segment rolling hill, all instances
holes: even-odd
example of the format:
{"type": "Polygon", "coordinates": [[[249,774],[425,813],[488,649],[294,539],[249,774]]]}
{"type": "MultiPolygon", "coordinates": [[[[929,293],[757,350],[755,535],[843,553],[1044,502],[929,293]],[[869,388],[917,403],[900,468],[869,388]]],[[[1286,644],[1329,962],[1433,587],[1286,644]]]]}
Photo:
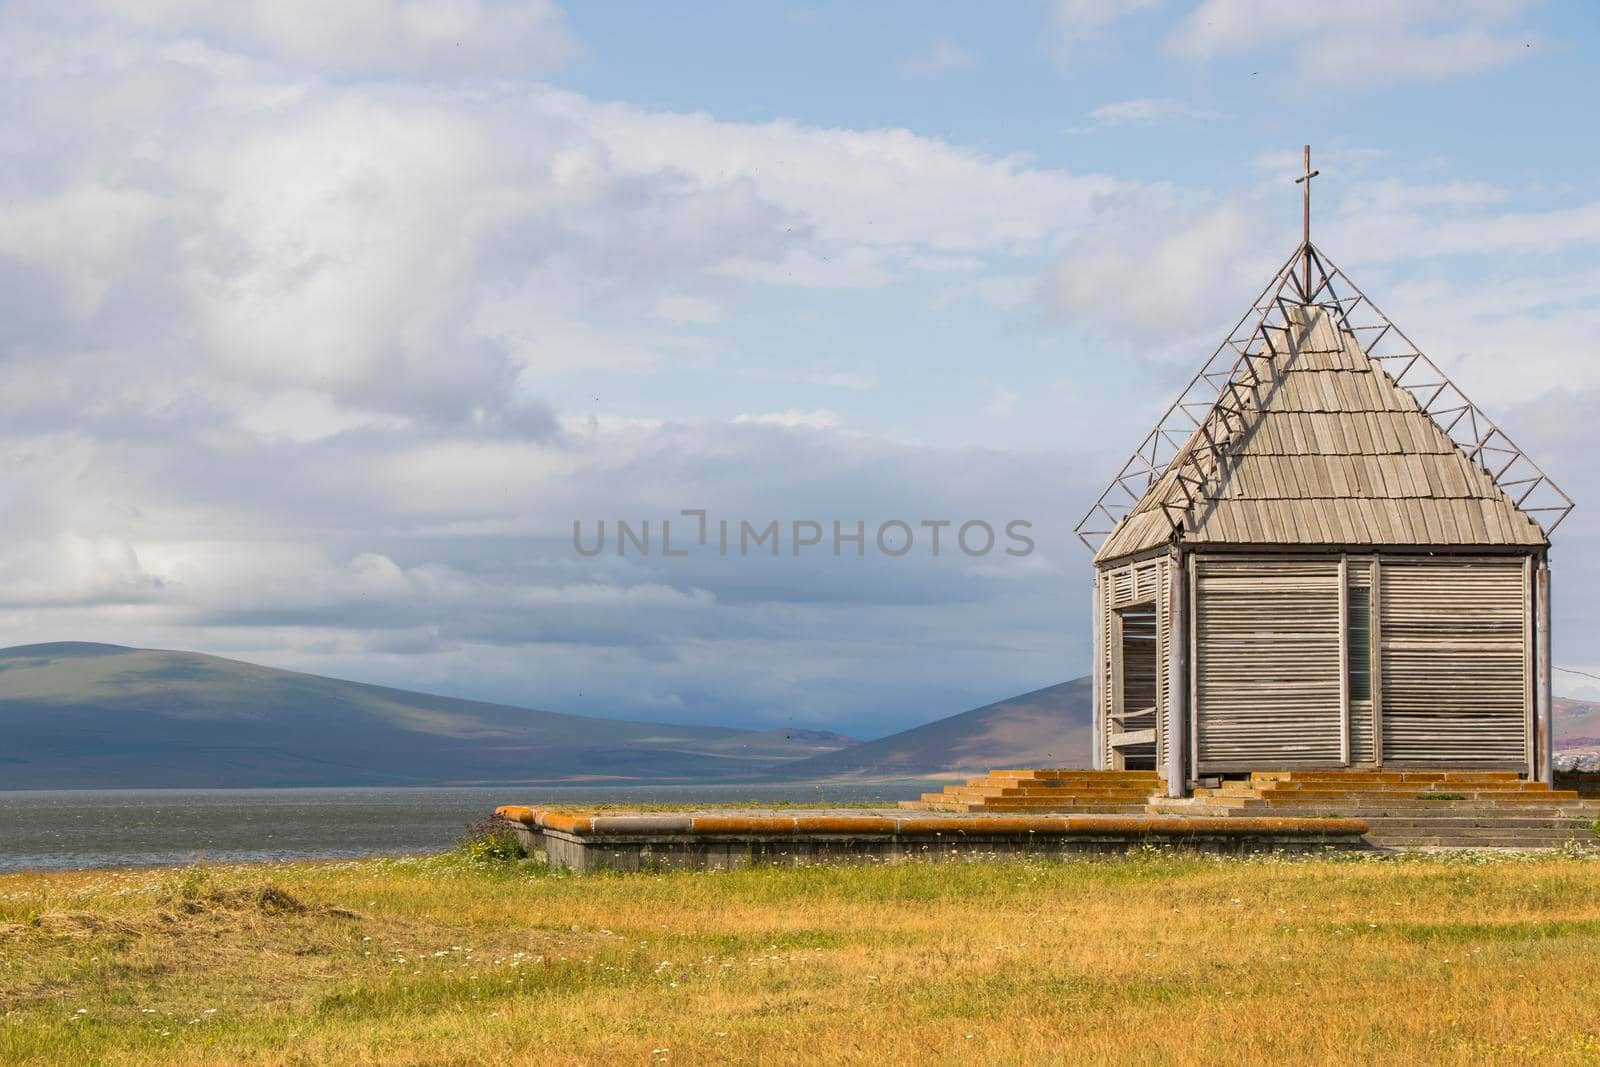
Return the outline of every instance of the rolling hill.
{"type": "MultiPolygon", "coordinates": [[[[830,780],[859,781],[948,778],[1007,767],[1089,767],[1092,760],[1092,695],[1090,679],[1085,677],[990,704],[893,735],[775,767],[772,774],[795,780],[830,780]]],[[[1569,752],[1600,752],[1600,704],[1560,698],[1554,702],[1558,728],[1558,750],[1569,752]]]]}
{"type": "MultiPolygon", "coordinates": [[[[497,784],[606,784],[750,782],[866,782],[950,778],[1008,766],[1087,766],[1090,762],[1092,693],[1088,678],[1080,678],[973,709],[879,739],[860,743],[838,733],[799,730],[753,731],[722,727],[667,725],[571,715],[432,695],[269,668],[208,655],[83,643],[58,643],[0,649],[0,789],[61,788],[497,784]]],[[[1557,699],[1562,751],[1600,751],[1600,703],[1557,699]]]]}
{"type": "Polygon", "coordinates": [[[1026,766],[1089,767],[1092,741],[1092,690],[1088,676],[976,708],[887,737],[786,764],[772,773],[789,779],[846,780],[862,781],[909,778],[945,778],[966,773],[981,773],[993,768],[1026,766]]]}
{"type": "Polygon", "coordinates": [[[1589,753],[1600,752],[1600,703],[1563,698],[1556,698],[1553,703],[1558,726],[1557,747],[1560,751],[1575,753],[1589,753]]]}
{"type": "Polygon", "coordinates": [[[677,726],[586,717],[443,697],[269,668],[208,655],[82,643],[57,643],[0,649],[0,788],[165,787],[647,782],[752,780],[774,765],[854,743],[853,739],[820,731],[752,731],[721,727],[677,726]]]}

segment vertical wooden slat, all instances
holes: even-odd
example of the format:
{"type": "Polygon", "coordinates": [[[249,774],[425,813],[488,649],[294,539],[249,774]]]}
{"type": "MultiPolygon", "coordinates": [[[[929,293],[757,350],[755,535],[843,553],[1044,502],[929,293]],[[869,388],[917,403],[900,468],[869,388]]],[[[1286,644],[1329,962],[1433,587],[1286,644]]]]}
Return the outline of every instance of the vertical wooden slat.
{"type": "MultiPolygon", "coordinates": [[[[1122,663],[1123,641],[1121,618],[1114,610],[1107,617],[1107,631],[1110,695],[1109,708],[1110,732],[1114,733],[1117,729],[1116,722],[1125,710],[1125,682],[1122,663]]],[[[1109,751],[1111,769],[1124,769],[1124,760],[1121,752],[1113,747],[1109,751]]]]}
{"type": "Polygon", "coordinates": [[[1103,575],[1097,569],[1092,594],[1094,617],[1093,627],[1092,680],[1094,727],[1092,766],[1098,770],[1105,769],[1105,737],[1107,730],[1107,709],[1105,699],[1105,679],[1106,675],[1104,631],[1105,621],[1102,608],[1103,586],[1103,575]]]}
{"type": "Polygon", "coordinates": [[[1168,751],[1171,745],[1166,712],[1169,701],[1169,618],[1170,593],[1168,579],[1168,560],[1164,557],[1157,560],[1156,572],[1156,645],[1155,710],[1156,727],[1155,768],[1165,767],[1168,751]]]}
{"type": "Polygon", "coordinates": [[[1384,760],[1383,738],[1384,734],[1383,719],[1384,714],[1382,676],[1383,671],[1381,605],[1382,562],[1380,557],[1375,555],[1372,562],[1370,602],[1371,686],[1373,749],[1373,761],[1381,767],[1384,760]]]}
{"type": "Polygon", "coordinates": [[[1185,668],[1188,690],[1188,763],[1192,777],[1198,778],[1198,724],[1199,714],[1198,691],[1198,645],[1196,617],[1198,579],[1197,574],[1197,557],[1186,557],[1187,573],[1185,623],[1187,631],[1187,660],[1185,668]]]}
{"type": "Polygon", "coordinates": [[[1167,563],[1167,609],[1166,613],[1167,641],[1167,685],[1165,773],[1169,797],[1182,797],[1188,794],[1188,776],[1185,748],[1188,685],[1184,665],[1187,642],[1185,620],[1187,578],[1183,553],[1175,552],[1167,563]]]}
{"type": "Polygon", "coordinates": [[[1539,745],[1542,755],[1541,780],[1553,784],[1554,767],[1553,664],[1551,654],[1551,586],[1548,559],[1541,554],[1537,570],[1537,613],[1536,617],[1537,693],[1538,716],[1543,725],[1539,735],[1539,745]]]}
{"type": "Polygon", "coordinates": [[[1349,566],[1347,554],[1340,553],[1338,569],[1338,611],[1339,627],[1338,655],[1340,717],[1339,722],[1340,762],[1347,767],[1351,762],[1351,714],[1348,678],[1349,666],[1349,566]]]}
{"type": "Polygon", "coordinates": [[[1532,556],[1523,559],[1522,576],[1523,608],[1522,614],[1524,633],[1523,649],[1524,655],[1524,702],[1525,717],[1524,734],[1526,749],[1525,755],[1529,780],[1537,780],[1539,776],[1539,752],[1540,740],[1535,730],[1535,612],[1533,600],[1534,569],[1532,556]]]}
{"type": "Polygon", "coordinates": [[[1101,632],[1103,669],[1102,682],[1102,702],[1105,712],[1101,735],[1103,769],[1114,769],[1114,759],[1110,745],[1110,736],[1113,726],[1111,718],[1112,696],[1112,664],[1110,650],[1111,619],[1117,578],[1113,572],[1101,571],[1101,632]]]}

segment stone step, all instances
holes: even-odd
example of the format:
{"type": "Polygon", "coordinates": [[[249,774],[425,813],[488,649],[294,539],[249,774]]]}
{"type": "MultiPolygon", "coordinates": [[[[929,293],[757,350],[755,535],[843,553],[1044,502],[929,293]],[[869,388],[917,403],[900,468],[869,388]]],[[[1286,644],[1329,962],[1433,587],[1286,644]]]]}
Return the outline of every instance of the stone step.
{"type": "Polygon", "coordinates": [[[1592,826],[1600,814],[1600,807],[1584,804],[1504,805],[1467,801],[1454,802],[1364,803],[1285,805],[1245,799],[1222,800],[1204,798],[1191,800],[1168,799],[1151,800],[1149,806],[1152,811],[1173,813],[1218,814],[1241,813],[1291,813],[1376,818],[1401,816],[1428,819],[1445,819],[1457,817],[1553,819],[1592,826]]]}
{"type": "Polygon", "coordinates": [[[1462,813],[1497,813],[1506,815],[1553,816],[1592,821],[1600,814],[1600,809],[1573,804],[1499,804],[1481,801],[1437,802],[1394,801],[1352,802],[1287,805],[1245,800],[1230,806],[1230,810],[1241,811],[1290,814],[1311,812],[1364,813],[1413,813],[1423,817],[1443,816],[1462,813]]]}
{"type": "Polygon", "coordinates": [[[1090,807],[1112,805],[1122,807],[1143,809],[1149,802],[1149,797],[1117,798],[1103,798],[1081,797],[1071,795],[1012,797],[954,797],[946,795],[935,795],[922,801],[928,802],[1007,806],[1014,807],[1071,805],[1081,807],[1090,807]]]}
{"type": "Polygon", "coordinates": [[[1501,798],[1514,800],[1530,798],[1565,800],[1581,799],[1581,795],[1572,790],[1531,789],[1425,788],[1416,786],[1378,789],[1350,789],[1332,786],[1304,787],[1287,789],[1269,785],[1254,789],[1200,787],[1193,791],[1195,796],[1224,796],[1271,797],[1289,800],[1302,797],[1336,796],[1341,797],[1447,797],[1457,793],[1467,797],[1501,798]]]}
{"type": "Polygon", "coordinates": [[[1045,781],[1004,780],[994,781],[969,782],[963,785],[946,787],[948,791],[981,791],[1001,793],[1016,793],[1025,792],[1057,795],[1071,793],[1091,795],[1149,795],[1161,788],[1147,784],[1113,785],[1095,783],[1089,784],[1060,784],[1045,781]]]}
{"type": "Polygon", "coordinates": [[[1372,814],[1413,814],[1423,817],[1442,817],[1463,813],[1503,814],[1507,816],[1558,817],[1593,822],[1600,814],[1600,808],[1578,804],[1503,804],[1481,801],[1420,802],[1416,801],[1352,801],[1287,805],[1243,798],[1229,801],[1204,800],[1187,802],[1152,800],[1150,804],[1186,804],[1196,810],[1221,810],[1241,812],[1294,814],[1299,813],[1336,814],[1363,817],[1372,814]]]}
{"type": "Polygon", "coordinates": [[[1049,798],[1073,798],[1142,801],[1148,800],[1152,793],[1148,790],[1056,790],[991,787],[961,787],[938,794],[954,798],[968,799],[1032,797],[1049,798]]]}
{"type": "Polygon", "coordinates": [[[1552,829],[1538,825],[1454,825],[1450,828],[1424,824],[1418,825],[1403,824],[1394,825],[1367,819],[1372,828],[1365,833],[1374,841],[1406,837],[1459,837],[1463,838],[1502,835],[1509,837],[1548,838],[1555,841],[1580,841],[1599,846],[1600,842],[1590,830],[1568,829],[1552,829]]]}
{"type": "Polygon", "coordinates": [[[1065,782],[1054,780],[1006,779],[976,779],[949,788],[994,788],[1046,790],[1056,792],[1087,791],[1150,792],[1155,789],[1164,788],[1160,783],[1147,783],[1089,782],[1083,783],[1065,782]]]}
{"type": "Polygon", "coordinates": [[[1030,781],[1073,782],[1161,782],[1163,777],[1153,771],[1051,771],[1047,768],[1040,771],[1027,771],[991,771],[983,776],[992,779],[1026,779],[1030,781]]]}
{"type": "Polygon", "coordinates": [[[1088,800],[1076,797],[985,797],[980,800],[963,800],[957,797],[942,797],[935,801],[925,801],[925,803],[945,803],[949,805],[967,805],[999,811],[1020,811],[1027,808],[1036,808],[1040,811],[1065,811],[1070,808],[1080,811],[1109,811],[1116,808],[1125,811],[1143,811],[1149,802],[1143,796],[1135,800],[1088,800]]]}
{"type": "Polygon", "coordinates": [[[1251,788],[1224,788],[1213,791],[1229,795],[1293,796],[1327,794],[1352,795],[1421,795],[1461,793],[1471,796],[1577,796],[1576,791],[1523,786],[1486,787],[1480,784],[1466,785],[1445,785],[1417,784],[1362,788],[1356,788],[1334,783],[1269,783],[1251,788]]]}
{"type": "Polygon", "coordinates": [[[1469,836],[1455,833],[1438,835],[1423,833],[1387,835],[1369,833],[1365,839],[1375,846],[1390,848],[1437,847],[1446,848],[1467,848],[1490,847],[1515,848],[1558,848],[1569,843],[1584,844],[1583,840],[1559,835],[1554,836],[1533,834],[1526,831],[1514,831],[1507,833],[1486,833],[1469,836]]]}
{"type": "Polygon", "coordinates": [[[1200,814],[1223,814],[1243,810],[1249,801],[1244,799],[1202,798],[1165,798],[1151,800],[1148,805],[1152,811],[1179,814],[1185,813],[1200,814]]]}
{"type": "Polygon", "coordinates": [[[1595,844],[1593,834],[1581,834],[1568,831],[1512,827],[1481,827],[1444,829],[1420,827],[1416,828],[1374,828],[1367,833],[1368,839],[1378,843],[1426,838],[1432,841],[1452,840],[1467,842],[1488,839],[1518,839],[1531,842],[1538,841],[1557,843],[1569,842],[1595,844]]]}
{"type": "Polygon", "coordinates": [[[1546,793],[1556,791],[1544,783],[1531,782],[1433,782],[1365,783],[1330,781],[1310,782],[1263,782],[1259,783],[1231,782],[1224,783],[1224,789],[1287,793],[1313,791],[1370,792],[1451,792],[1455,791],[1509,793],[1546,793]]]}
{"type": "Polygon", "coordinates": [[[1486,848],[1551,849],[1565,845],[1565,841],[1530,840],[1520,837],[1488,837],[1467,841],[1451,837],[1409,837],[1386,841],[1377,841],[1372,838],[1365,838],[1376,848],[1486,848]]]}
{"type": "Polygon", "coordinates": [[[1375,771],[1333,769],[1317,770],[1263,771],[1251,772],[1252,779],[1260,781],[1305,781],[1328,780],[1396,781],[1524,781],[1519,771],[1409,770],[1375,771]]]}
{"type": "Polygon", "coordinates": [[[943,799],[932,801],[906,802],[901,803],[923,810],[958,811],[963,812],[1045,812],[1068,813],[1146,813],[1145,802],[1109,803],[1086,801],[1065,801],[1051,802],[1028,800],[1008,800],[964,801],[943,799]]]}

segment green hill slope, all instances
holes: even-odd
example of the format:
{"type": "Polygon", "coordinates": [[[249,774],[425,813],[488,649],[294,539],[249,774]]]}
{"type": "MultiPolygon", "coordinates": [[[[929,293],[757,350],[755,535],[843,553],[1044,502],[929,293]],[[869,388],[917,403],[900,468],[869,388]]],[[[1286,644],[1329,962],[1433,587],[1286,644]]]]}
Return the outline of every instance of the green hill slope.
{"type": "Polygon", "coordinates": [[[737,780],[760,777],[771,766],[853,743],[851,738],[815,731],[758,732],[719,727],[677,726],[586,717],[443,697],[268,668],[208,655],[79,643],[61,643],[0,649],[0,788],[188,787],[312,785],[408,785],[539,782],[604,783],[737,780]]]}

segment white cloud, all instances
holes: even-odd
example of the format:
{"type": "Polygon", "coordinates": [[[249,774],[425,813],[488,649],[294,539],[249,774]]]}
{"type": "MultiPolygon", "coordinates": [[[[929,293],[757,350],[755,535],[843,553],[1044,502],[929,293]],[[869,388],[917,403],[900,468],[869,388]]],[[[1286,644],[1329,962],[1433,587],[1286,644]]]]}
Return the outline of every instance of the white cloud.
{"type": "Polygon", "coordinates": [[[994,308],[1004,311],[1017,311],[1039,301],[1042,281],[1035,275],[992,275],[977,282],[974,288],[979,299],[994,308]]]}
{"type": "Polygon", "coordinates": [[[1044,283],[1044,296],[1052,312],[1061,318],[1093,324],[1124,343],[1133,342],[1149,355],[1197,363],[1211,349],[1203,348],[1210,333],[1225,330],[1293,247],[1289,239],[1273,240],[1262,232],[1260,205],[1240,200],[1208,205],[1128,204],[1104,221],[1102,226],[1068,247],[1044,283]]]}
{"type": "Polygon", "coordinates": [[[790,410],[786,411],[760,414],[740,414],[732,420],[735,425],[754,425],[773,426],[788,429],[802,428],[806,429],[827,430],[840,428],[842,421],[840,416],[834,412],[823,410],[790,410]]]}
{"type": "Polygon", "coordinates": [[[99,10],[145,31],[166,34],[199,34],[258,57],[330,72],[367,74],[492,73],[542,73],[557,67],[572,55],[576,47],[553,0],[255,0],[219,5],[203,0],[99,0],[99,10]]]}
{"type": "Polygon", "coordinates": [[[1406,334],[1446,372],[1462,390],[1526,446],[1526,432],[1535,428],[1530,421],[1519,426],[1507,420],[1507,406],[1529,402],[1551,389],[1578,390],[1600,387],[1600,368],[1582,355],[1592,349],[1600,324],[1600,270],[1541,273],[1497,271],[1470,281],[1446,280],[1436,275],[1395,283],[1376,293],[1361,278],[1361,271],[1352,267],[1349,272],[1406,334]]]}
{"type": "Polygon", "coordinates": [[[837,718],[859,709],[872,722],[903,715],[841,680],[869,672],[911,707],[1012,692],[1038,619],[1012,600],[993,608],[1004,651],[947,671],[893,662],[894,649],[952,646],[927,605],[957,602],[967,623],[982,616],[986,585],[956,571],[666,571],[633,559],[580,560],[569,548],[572,518],[669,515],[701,503],[759,515],[977,514],[1003,521],[1029,508],[1038,478],[1003,459],[889,445],[850,431],[827,403],[789,392],[878,389],[876,369],[820,362],[772,373],[792,390],[741,418],[690,422],[609,413],[610,396],[550,412],[554,379],[692,368],[719,373],[714,323],[759,286],[875,286],[941,271],[974,279],[1014,254],[1040,254],[1134,184],[990,155],[904,130],[823,130],[790,122],[741,123],[596,101],[530,84],[450,80],[450,61],[401,54],[417,74],[386,79],[358,49],[330,59],[293,42],[211,26],[206,11],[158,11],[130,31],[12,8],[1,15],[0,78],[9,103],[7,212],[0,217],[0,512],[8,531],[0,644],[68,637],[175,646],[579,710],[837,718]]]}
{"type": "Polygon", "coordinates": [[[1437,81],[1476,73],[1517,62],[1531,55],[1532,41],[1530,34],[1504,29],[1467,28],[1434,33],[1417,32],[1398,39],[1344,33],[1302,53],[1301,68],[1306,75],[1317,80],[1348,85],[1375,84],[1409,80],[1437,81]]]}
{"type": "Polygon", "coordinates": [[[1436,80],[1474,73],[1516,61],[1528,54],[1532,38],[1513,23],[1529,6],[1528,0],[1363,0],[1337,5],[1288,5],[1269,0],[1205,0],[1188,15],[1167,41],[1172,50],[1191,59],[1208,60],[1267,49],[1288,49],[1296,72],[1303,77],[1350,86],[1409,80],[1436,80]]]}
{"type": "MultiPolygon", "coordinates": [[[[1570,388],[1600,388],[1600,366],[1578,356],[1600,330],[1596,272],[1574,268],[1575,258],[1600,245],[1600,201],[1540,211],[1510,209],[1517,191],[1493,184],[1461,181],[1416,182],[1385,176],[1372,181],[1351,180],[1314,218],[1314,240],[1470,395],[1493,410],[1532,399],[1558,382],[1570,388]]],[[[1298,236],[1279,200],[1284,186],[1277,180],[1253,194],[1210,203],[1134,199],[1108,214],[1101,225],[1071,243],[1044,280],[1043,293],[1053,314],[1068,324],[1095,330],[1115,346],[1174,368],[1196,369],[1295,245],[1298,236]]]]}
{"type": "Polygon", "coordinates": [[[1196,107],[1183,101],[1167,98],[1140,98],[1116,102],[1099,107],[1089,113],[1090,126],[1073,128],[1070,132],[1090,132],[1095,129],[1123,126],[1145,126],[1178,123],[1194,123],[1212,121],[1225,117],[1220,112],[1196,107]]]}
{"type": "MultiPolygon", "coordinates": [[[[121,41],[33,24],[5,38],[17,146],[49,140],[64,153],[51,169],[19,163],[0,231],[0,255],[28,266],[26,288],[12,287],[13,329],[44,315],[89,351],[139,349],[146,366],[182,364],[209,388],[324,393],[331,408],[405,418],[523,420],[544,375],[582,368],[653,370],[705,357],[705,340],[672,325],[707,326],[749,285],[868,289],[925,269],[981,269],[990,256],[1037,249],[1093,213],[1095,202],[1125,183],[990,156],[903,130],[831,130],[644,110],[537,87],[488,89],[322,82],[197,41],[121,41]],[[116,124],[91,122],[108,93],[121,103],[116,124]]],[[[202,32],[188,8],[155,11],[145,32],[202,32]]]]}
{"type": "Polygon", "coordinates": [[[866,391],[878,388],[880,383],[876,375],[852,371],[797,371],[767,368],[741,368],[736,372],[744,377],[760,380],[809,385],[830,388],[839,388],[857,391],[866,391]]]}
{"type": "Polygon", "coordinates": [[[565,118],[603,139],[613,165],[630,172],[682,174],[703,190],[745,190],[788,213],[784,226],[818,241],[850,248],[897,249],[922,245],[959,252],[1027,245],[1090,218],[1098,199],[1134,184],[1100,175],[1077,175],[1065,170],[1033,168],[1017,157],[996,157],[902,129],[858,130],[807,128],[785,120],[762,123],[721,122],[708,115],[651,112],[621,104],[598,104],[573,94],[549,93],[538,98],[542,110],[565,118]]]}
{"type": "Polygon", "coordinates": [[[1054,0],[1051,13],[1050,35],[1052,47],[1059,62],[1065,63],[1088,44],[1100,37],[1117,23],[1133,15],[1153,10],[1161,6],[1162,0],[1054,0]]]}
{"type": "Polygon", "coordinates": [[[880,380],[874,375],[851,372],[837,372],[835,373],[819,373],[807,375],[804,380],[813,384],[856,390],[869,390],[878,388],[880,380]]]}
{"type": "Polygon", "coordinates": [[[1456,180],[1431,183],[1418,183],[1391,178],[1363,182],[1349,188],[1340,206],[1341,213],[1353,215],[1361,212],[1473,207],[1503,203],[1511,198],[1511,190],[1493,183],[1456,180]]]}
{"type": "Polygon", "coordinates": [[[1012,416],[1015,412],[1020,396],[1015,390],[1005,387],[997,386],[992,388],[989,399],[983,407],[983,413],[988,416],[998,418],[1006,418],[1012,416]]]}
{"type": "Polygon", "coordinates": [[[659,298],[656,303],[656,316],[669,321],[696,324],[711,324],[719,321],[722,315],[722,308],[719,302],[708,298],[679,293],[668,293],[659,298]]]}
{"type": "Polygon", "coordinates": [[[185,273],[185,293],[196,310],[202,343],[248,378],[300,387],[319,386],[339,395],[383,389],[384,382],[411,380],[425,390],[482,394],[506,373],[503,354],[481,348],[459,348],[448,369],[437,364],[436,353],[448,345],[476,265],[508,214],[481,198],[494,190],[495,154],[480,124],[432,109],[394,106],[348,97],[300,111],[292,124],[274,124],[203,146],[187,179],[214,195],[215,210],[185,273]],[[472,190],[472,203],[443,208],[464,190],[472,190]]]}
{"type": "Polygon", "coordinates": [[[938,78],[958,70],[971,69],[976,63],[976,58],[971,52],[945,40],[936,41],[925,53],[901,63],[899,69],[904,77],[924,79],[938,78]]]}
{"type": "Polygon", "coordinates": [[[1014,691],[1058,613],[1060,591],[1041,583],[1018,593],[1002,559],[992,574],[974,575],[960,559],[909,558],[890,568],[858,566],[822,548],[805,558],[761,556],[731,562],[709,547],[688,559],[577,555],[570,543],[572,519],[616,521],[672,518],[674,545],[692,545],[695,527],[679,510],[706,506],[713,520],[853,520],[1027,517],[1042,541],[1063,517],[1035,508],[1041,470],[1072,469],[1059,456],[1032,460],[985,450],[906,448],[861,434],[792,431],[836,424],[826,413],[797,410],[731,421],[598,420],[544,441],[469,440],[420,428],[339,435],[291,447],[265,440],[169,443],[144,435],[109,443],[0,440],[2,469],[28,473],[5,482],[9,550],[0,561],[0,645],[58,637],[194,648],[285,666],[570,710],[761,723],[809,718],[874,731],[924,716],[929,699],[954,709],[1014,691]],[[979,626],[997,651],[975,657],[966,647],[965,626],[979,626]],[[931,605],[960,605],[964,632],[952,633],[931,605]]]}
{"type": "Polygon", "coordinates": [[[1340,246],[1359,250],[1362,259],[1373,261],[1456,255],[1513,254],[1545,254],[1600,242],[1600,201],[1544,211],[1511,211],[1441,216],[1437,213],[1396,208],[1356,211],[1336,223],[1340,246]]]}

